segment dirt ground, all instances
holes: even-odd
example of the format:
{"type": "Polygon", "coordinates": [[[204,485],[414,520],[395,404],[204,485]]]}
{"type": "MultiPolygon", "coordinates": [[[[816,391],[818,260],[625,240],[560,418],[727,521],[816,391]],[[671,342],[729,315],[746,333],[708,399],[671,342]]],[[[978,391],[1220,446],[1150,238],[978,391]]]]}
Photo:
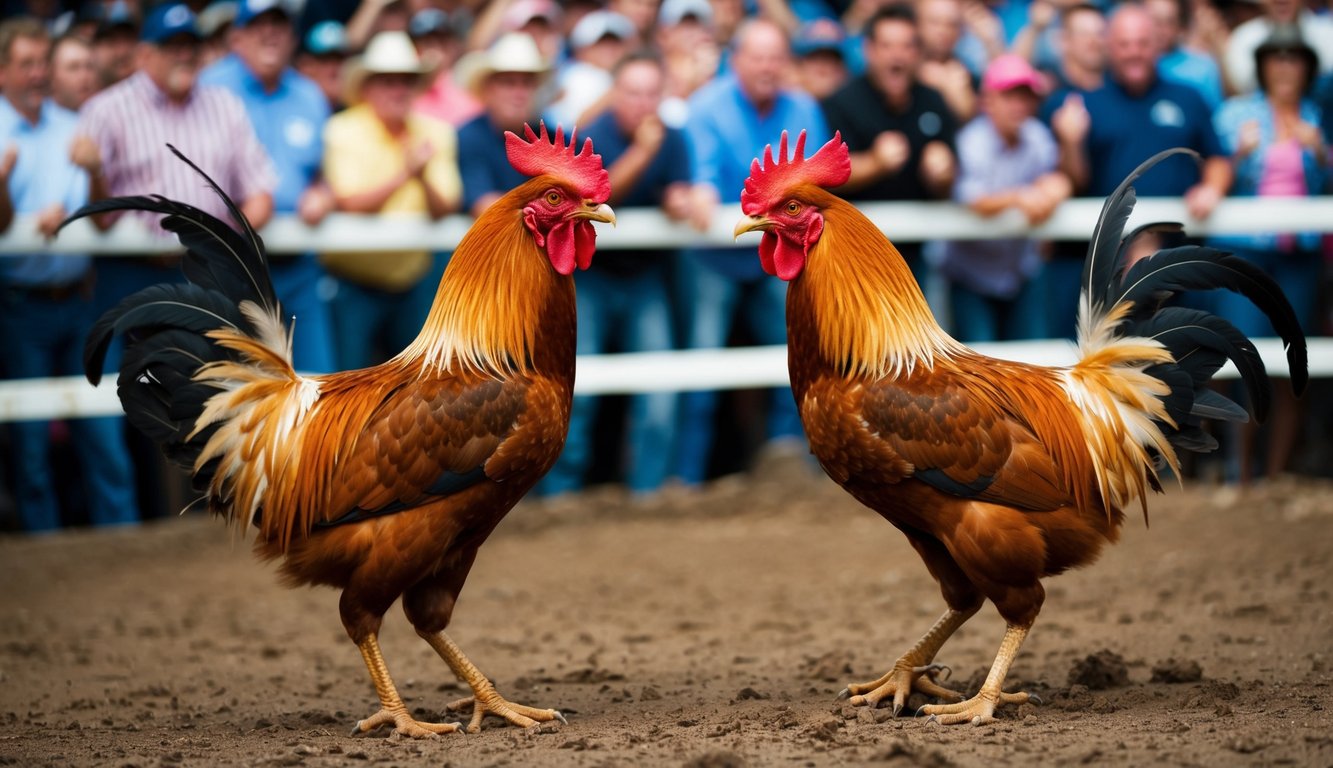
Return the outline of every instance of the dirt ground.
{"type": "MultiPolygon", "coordinates": [[[[1245,494],[1199,486],[1156,499],[1150,529],[1131,517],[1121,542],[1092,567],[1051,580],[1044,610],[1006,686],[1040,694],[1044,704],[1004,708],[990,727],[952,726],[846,706],[834,698],[846,683],[879,677],[943,610],[937,589],[901,534],[825,480],[785,470],[777,479],[726,478],[702,493],[650,507],[629,506],[611,488],[597,489],[568,504],[520,504],[483,549],[455,615],[451,635],[512,701],[563,710],[569,722],[524,731],[490,718],[481,733],[419,741],[347,734],[353,723],[378,708],[365,669],[338,621],[335,591],[284,589],[219,522],[194,515],[129,530],[0,540],[0,764],[27,766],[660,765],[701,767],[791,765],[1333,765],[1333,485],[1312,481],[1280,482],[1245,494]]],[[[410,708],[422,719],[453,718],[443,707],[464,692],[396,610],[385,620],[384,653],[410,708]]],[[[939,656],[955,670],[948,684],[976,690],[997,649],[1004,625],[989,606],[960,631],[939,656]]]]}

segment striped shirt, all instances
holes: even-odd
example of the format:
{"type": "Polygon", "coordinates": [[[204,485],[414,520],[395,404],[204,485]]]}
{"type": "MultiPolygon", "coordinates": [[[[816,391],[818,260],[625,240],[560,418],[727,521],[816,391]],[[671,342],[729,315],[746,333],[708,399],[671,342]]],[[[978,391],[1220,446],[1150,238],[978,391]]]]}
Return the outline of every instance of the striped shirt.
{"type": "MultiPolygon", "coordinates": [[[[208,174],[239,204],[261,193],[273,193],[277,180],[273,165],[259,141],[240,100],[220,86],[196,86],[184,102],[172,102],[145,73],[139,72],[93,97],[81,108],[78,132],[91,138],[99,145],[107,191],[111,196],[155,194],[190,204],[230,222],[225,205],[188,166],[172,155],[165,145],[171,144],[208,174]]],[[[136,214],[153,223],[159,218],[156,214],[136,214]]]]}

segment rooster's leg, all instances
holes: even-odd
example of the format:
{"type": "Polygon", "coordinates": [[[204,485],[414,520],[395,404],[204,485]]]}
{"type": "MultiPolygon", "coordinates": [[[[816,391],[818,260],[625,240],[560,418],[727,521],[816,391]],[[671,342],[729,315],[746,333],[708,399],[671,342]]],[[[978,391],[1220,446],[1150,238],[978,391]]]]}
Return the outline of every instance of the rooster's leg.
{"type": "Polygon", "coordinates": [[[449,704],[449,709],[458,709],[471,704],[472,716],[466,731],[473,733],[479,731],[483,717],[489,713],[503,718],[515,725],[526,728],[554,720],[565,722],[563,714],[551,709],[538,709],[509,702],[498,694],[493,685],[462,652],[460,648],[443,632],[430,633],[418,631],[420,635],[432,646],[459,679],[467,683],[473,689],[474,697],[449,704]]]}
{"type": "Polygon", "coordinates": [[[1009,624],[999,651],[988,676],[977,695],[971,699],[954,704],[928,705],[920,710],[945,725],[970,722],[975,726],[994,721],[993,713],[997,705],[1006,703],[1021,704],[1032,698],[1026,692],[1004,693],[1001,688],[1010,666],[1030,628],[1009,624]]]}
{"type": "Polygon", "coordinates": [[[417,721],[410,716],[391,678],[380,650],[376,635],[372,633],[358,644],[381,702],[381,710],[368,718],[357,723],[353,730],[353,735],[371,731],[383,725],[392,724],[398,733],[415,738],[431,737],[438,734],[455,732],[461,728],[458,723],[429,723],[417,721]]]}
{"type": "Polygon", "coordinates": [[[849,703],[855,706],[867,705],[874,709],[887,696],[893,695],[893,709],[895,716],[901,711],[910,693],[915,690],[930,696],[951,701],[962,700],[957,692],[941,686],[935,682],[935,675],[947,668],[933,663],[936,654],[953,633],[977,612],[979,606],[966,610],[948,609],[918,642],[898,659],[891,670],[879,679],[868,683],[850,684],[840,695],[850,697],[849,703]]]}

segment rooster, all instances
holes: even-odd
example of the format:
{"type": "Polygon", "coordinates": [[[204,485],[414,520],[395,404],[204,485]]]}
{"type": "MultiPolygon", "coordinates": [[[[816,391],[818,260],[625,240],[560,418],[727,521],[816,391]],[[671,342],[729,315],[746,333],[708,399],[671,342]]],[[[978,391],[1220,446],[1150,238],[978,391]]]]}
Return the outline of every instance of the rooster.
{"type": "Polygon", "coordinates": [[[379,712],[358,722],[352,734],[390,725],[405,736],[422,737],[456,731],[460,724],[420,722],[411,717],[388,672],[377,638],[384,614],[399,597],[414,629],[473,691],[470,733],[489,712],[522,727],[563,717],[556,711],[518,705],[505,700],[444,632],[478,549],[503,517],[555,462],[566,436],[575,370],[575,267],[588,269],[595,247],[594,221],[614,223],[608,175],[588,139],[579,153],[558,127],[552,140],[543,124],[540,137],[525,125],[526,139],[506,133],[509,162],[531,179],[503,196],[474,223],[451,257],[424,327],[414,342],[392,360],[372,368],[306,377],[292,370],[290,333],[274,295],[262,241],[229,198],[200,170],[177,152],[223,198],[240,231],[195,208],[157,196],[108,199],[80,209],[69,220],[115,210],[156,211],[187,249],[182,266],[188,283],[155,285],[129,297],[103,316],[91,331],[85,350],[85,375],[96,385],[112,337],[126,336],[117,390],[130,422],[156,440],[170,459],[188,469],[209,510],[255,532],[255,552],[264,559],[282,559],[281,571],[290,585],[323,584],[341,589],[340,612],[344,627],[361,652],[379,699],[379,712]]]}
{"type": "Polygon", "coordinates": [[[888,239],[856,208],[826,190],[846,182],[850,167],[847,148],[838,135],[806,160],[802,132],[789,159],[785,133],[775,162],[771,145],[752,165],[735,234],[761,230],[760,257],[765,271],[789,282],[787,309],[791,385],[813,453],[835,482],[902,531],[940,585],[948,610],[880,679],[844,689],[854,705],[876,706],[890,698],[896,715],[914,690],[947,701],[922,710],[945,724],[991,722],[998,705],[1027,702],[1029,694],[1001,690],[1007,673],[1045,599],[1041,579],[1093,561],[1105,543],[1115,541],[1127,507],[1137,500],[1147,521],[1146,490],[1160,491],[1163,474],[1179,474],[1177,450],[1208,451],[1217,445],[1200,427],[1202,419],[1246,420],[1246,411],[1208,387],[1210,377],[1228,358],[1240,369],[1257,416],[1263,419],[1271,396],[1262,362],[1251,342],[1216,315],[1163,303],[1180,290],[1230,289],[1244,294],[1265,311],[1286,343],[1292,384],[1299,393],[1307,382],[1306,344],[1292,309],[1272,279],[1242,259],[1203,247],[1176,246],[1128,265],[1126,253],[1140,231],[1179,231],[1179,225],[1152,224],[1121,237],[1135,201],[1132,180],[1175,149],[1147,160],[1105,200],[1082,273],[1077,362],[1070,367],[1050,368],[988,358],[955,341],[936,323],[909,269],[888,239]],[[980,692],[968,700],[938,683],[937,651],[987,600],[993,603],[1008,625],[998,653],[980,692]]]}

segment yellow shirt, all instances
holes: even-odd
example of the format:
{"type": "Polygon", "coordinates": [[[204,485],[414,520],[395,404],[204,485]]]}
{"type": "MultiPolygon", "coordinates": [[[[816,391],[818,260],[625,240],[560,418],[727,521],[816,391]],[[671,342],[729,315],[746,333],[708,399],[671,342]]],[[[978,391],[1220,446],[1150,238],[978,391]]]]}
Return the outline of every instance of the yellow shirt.
{"type": "MultiPolygon", "coordinates": [[[[406,132],[401,136],[391,135],[367,104],[361,104],[334,115],[327,122],[324,131],[323,174],[335,195],[346,196],[383,186],[406,171],[405,150],[424,141],[435,149],[424,170],[424,180],[446,200],[456,204],[461,196],[461,181],[457,161],[457,142],[454,130],[444,122],[418,114],[408,115],[406,132]]],[[[323,255],[323,263],[337,276],[369,287],[396,292],[407,290],[429,270],[432,257],[428,251],[366,253],[332,253],[323,255]]],[[[413,178],[394,192],[379,210],[385,214],[409,213],[423,214],[429,211],[421,179],[413,178]]]]}

